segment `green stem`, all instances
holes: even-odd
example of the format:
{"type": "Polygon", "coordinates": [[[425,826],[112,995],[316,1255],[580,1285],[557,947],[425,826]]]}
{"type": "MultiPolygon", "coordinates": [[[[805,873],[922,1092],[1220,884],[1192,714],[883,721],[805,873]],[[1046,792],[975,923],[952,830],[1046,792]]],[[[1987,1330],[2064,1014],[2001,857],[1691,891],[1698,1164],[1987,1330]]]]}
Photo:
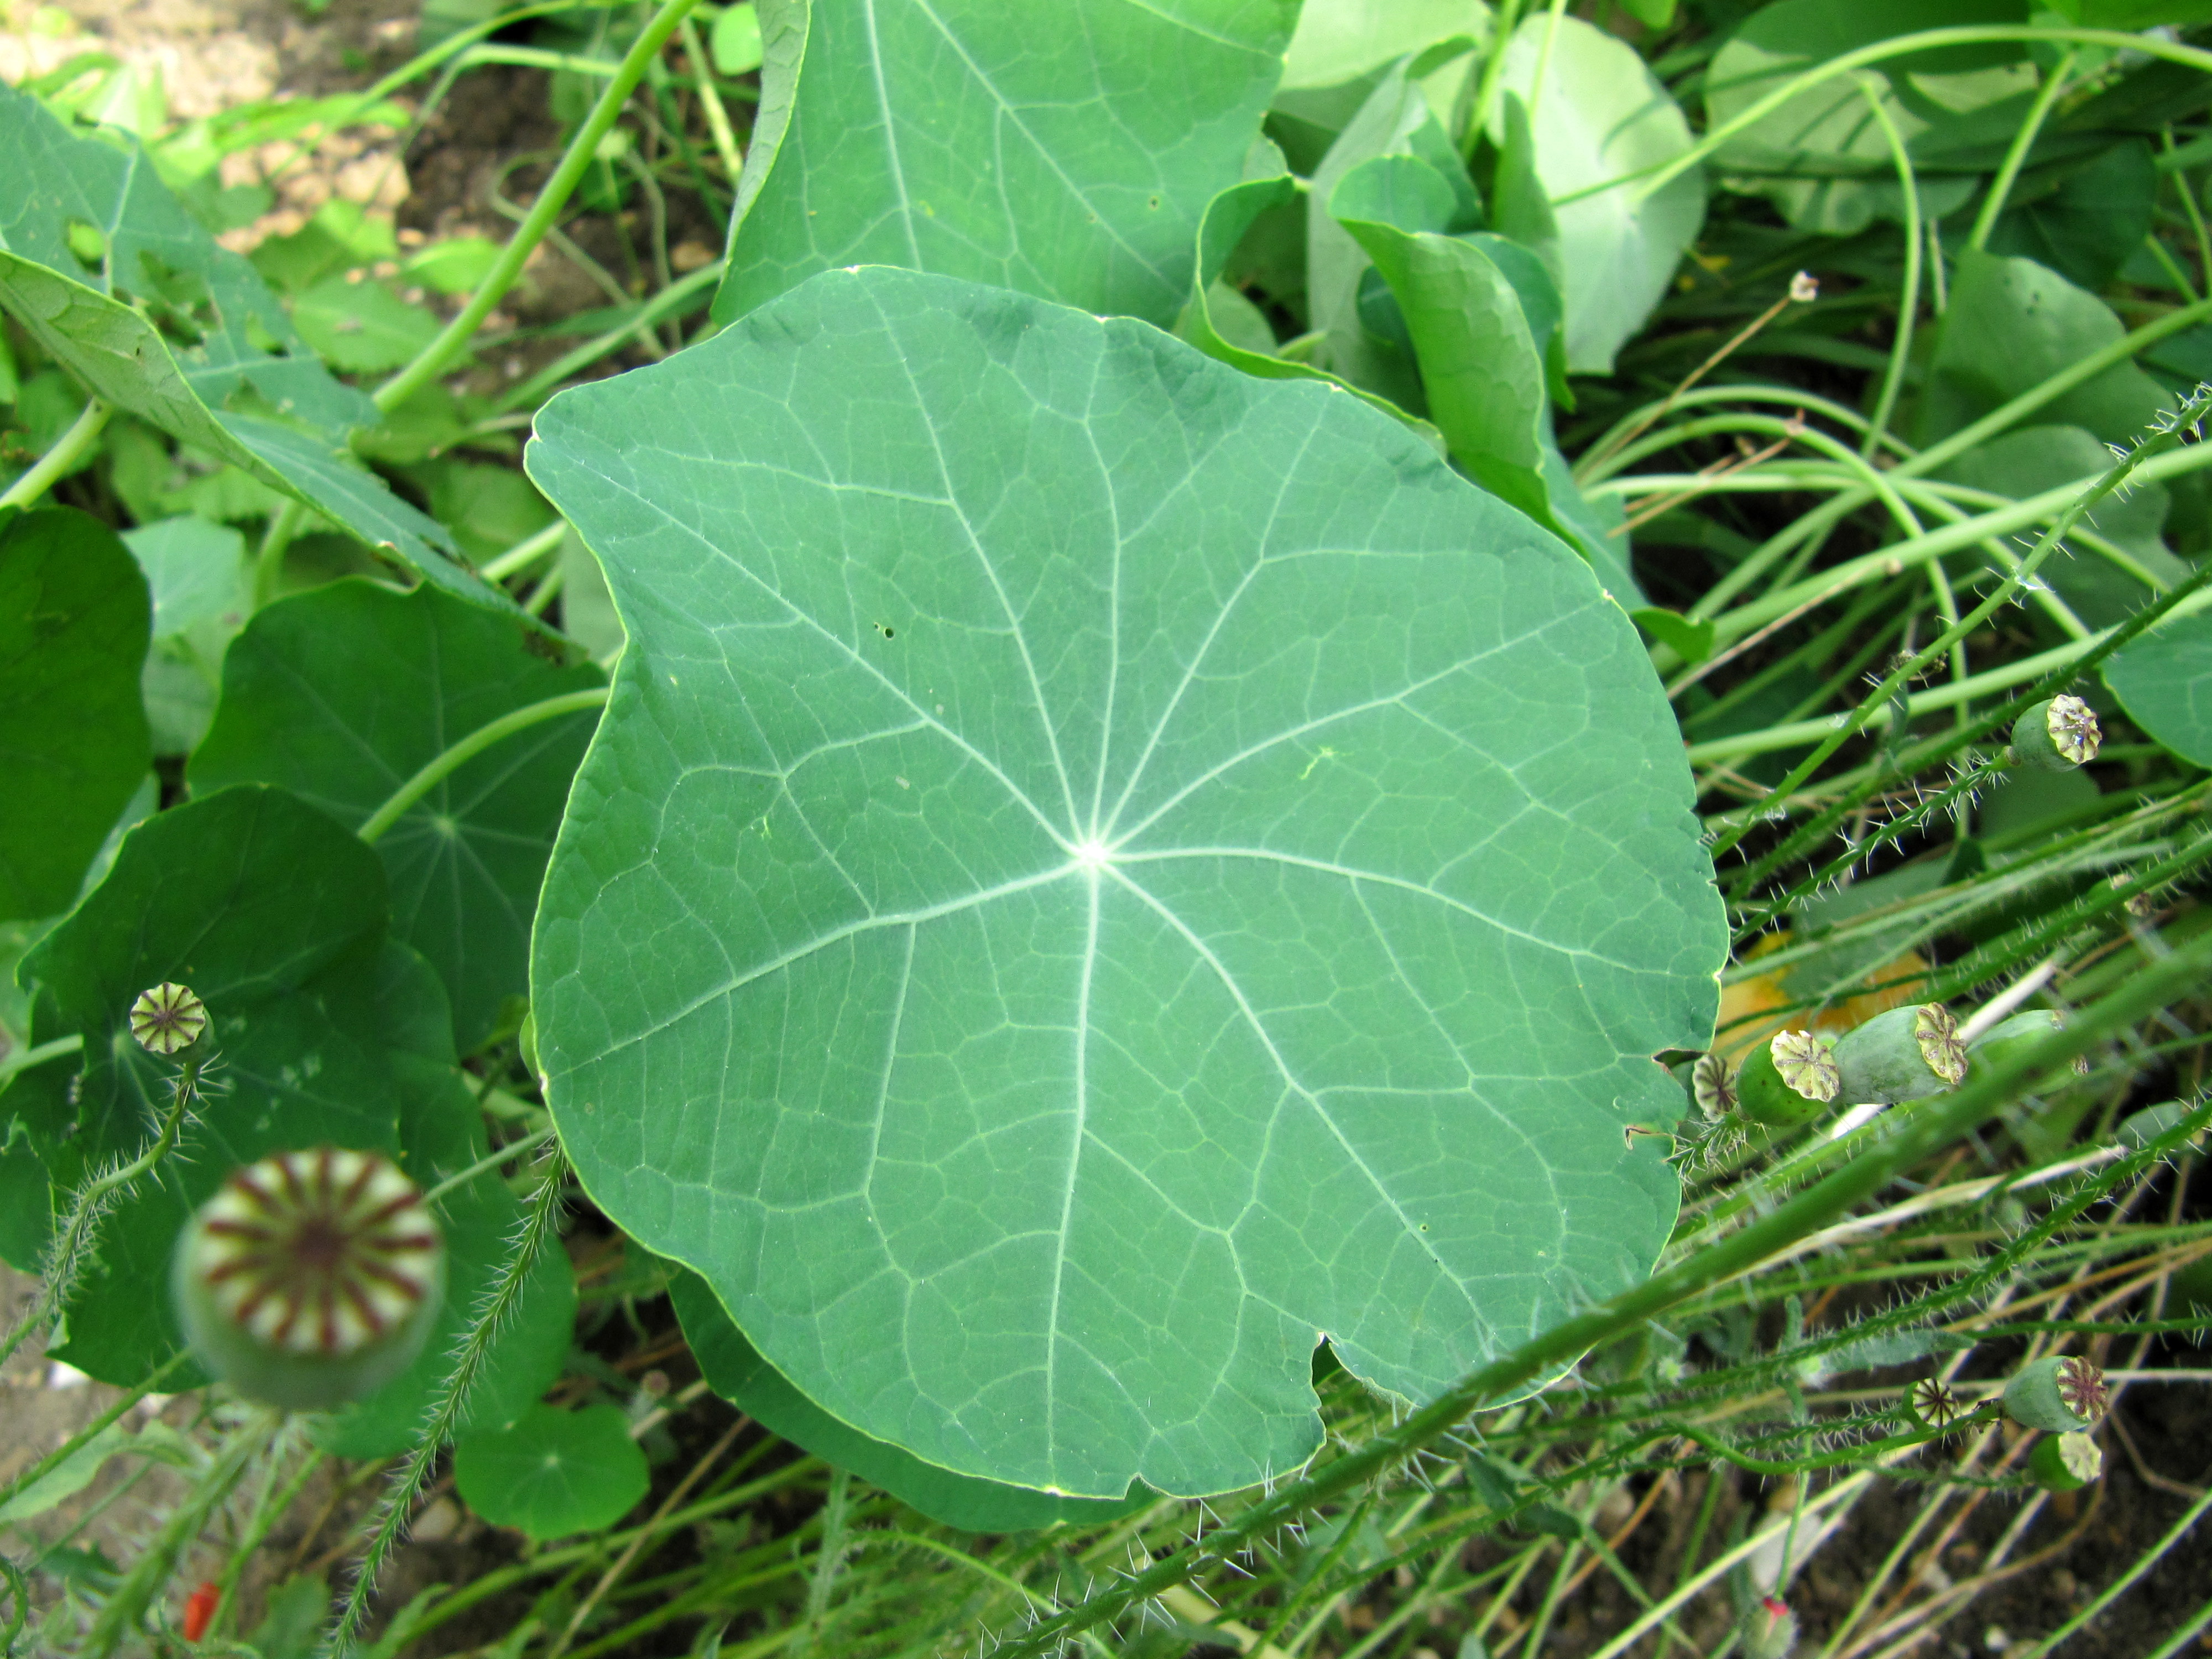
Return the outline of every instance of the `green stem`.
{"type": "Polygon", "coordinates": [[[2042,1659],[2096,1618],[2149,1570],[2169,1555],[2193,1525],[2212,1505],[2212,1491],[2201,1496],[2153,1547],[2142,1553],[2132,1566],[2057,1629],[2027,1650],[2021,1659],[2042,1659]]]}
{"type": "Polygon", "coordinates": [[[74,1034],[37,1045],[0,1060],[0,1079],[3,1079],[15,1073],[81,1050],[83,1045],[82,1034],[74,1034]]]}
{"type": "Polygon", "coordinates": [[[678,280],[647,301],[624,322],[574,349],[502,394],[493,408],[500,414],[535,403],[569,377],[602,358],[635,334],[641,326],[649,327],[676,310],[701,289],[720,280],[726,271],[726,263],[719,260],[678,280]]]}
{"type": "Polygon", "coordinates": [[[77,1432],[64,1440],[55,1449],[0,1487],[0,1508],[5,1505],[78,1452],[161,1385],[189,1356],[179,1351],[77,1432]]]}
{"type": "Polygon", "coordinates": [[[425,1204],[434,1204],[452,1191],[511,1159],[533,1149],[552,1138],[556,1132],[549,1126],[495,1150],[462,1170],[441,1182],[423,1194],[425,1204]]]}
{"type": "Polygon", "coordinates": [[[525,569],[559,547],[568,531],[567,520],[556,518],[554,521],[483,565],[477,573],[485,581],[496,584],[525,569]]]}
{"type": "Polygon", "coordinates": [[[1675,1423],[1661,1424],[1644,1438],[1647,1441],[1672,1435],[1689,1439],[1716,1455],[1747,1472],[1773,1477],[1856,1464],[1879,1454],[1929,1443],[1970,1428],[1996,1422],[2002,1414],[1995,1406],[1988,1406],[1960,1418],[1941,1429],[1918,1429],[1825,1453],[1813,1454],[1799,1459],[1765,1460],[1739,1453],[1720,1437],[1694,1425],[1675,1423]]]}
{"type": "Polygon", "coordinates": [[[270,520],[256,555],[252,581],[252,605],[257,611],[275,599],[283,575],[286,554],[307,509],[298,500],[286,500],[270,520]]]}
{"type": "Polygon", "coordinates": [[[1905,246],[1905,264],[1897,327],[1889,362],[1861,451],[1871,459],[1886,434],[1901,391],[1916,325],[1922,269],[1922,222],[1916,176],[1905,143],[1881,97],[1863,78],[1859,86],[1889,147],[1899,179],[1905,246]]]}
{"type": "Polygon", "coordinates": [[[686,16],[680,26],[684,52],[698,83],[701,100],[718,154],[723,162],[729,187],[734,191],[742,169],[743,158],[711,71],[709,55],[702,46],[694,21],[686,16]]]}
{"type": "Polygon", "coordinates": [[[818,1647],[845,1547],[849,1496],[849,1474],[842,1468],[834,1468],[823,1509],[815,1570],[809,1583],[805,1621],[806,1650],[818,1647]]]}
{"type": "Polygon", "coordinates": [[[1462,155],[1471,161],[1486,131],[1489,113],[1496,100],[1506,47],[1517,26],[1522,0],[1498,0],[1486,54],[1464,131],[1460,136],[1462,155]]]}
{"type": "Polygon", "coordinates": [[[453,744],[408,779],[361,826],[357,833],[363,841],[374,845],[424,794],[474,757],[504,738],[546,720],[604,706],[609,696],[608,688],[598,687],[557,696],[518,708],[486,724],[453,744]]]}
{"type": "Polygon", "coordinates": [[[526,258],[547,234],[595,157],[599,143],[616,124],[630,94],[697,0],[665,0],[659,11],[628,51],[531,210],[465,307],[409,363],[377,391],[374,397],[379,409],[388,413],[405,402],[444,370],[473,337],[485,319],[518,279],[526,258]]]}
{"type": "Polygon", "coordinates": [[[2041,127],[2065,84],[2079,53],[2079,47],[2069,48],[2047,76],[2027,118],[2014,136],[2013,141],[1989,188],[1969,235],[1967,246],[1971,251],[1983,251],[2041,127]]]}
{"type": "MultiPolygon", "coordinates": [[[[2190,942],[2008,1062],[1973,1078],[1923,1120],[1735,1234],[1475,1371],[1408,1419],[1246,1510],[1234,1521],[1025,1632],[1000,1650],[1004,1659],[1041,1659],[1066,1636],[1105,1622],[1206,1566],[1223,1565],[1294,1516],[1388,1474],[1498,1395],[1633,1328],[1701,1291],[1749,1270],[1881,1190],[1899,1175],[1966,1134],[2014,1099],[2023,1086],[2058,1073],[2079,1054],[2195,988],[2212,963],[2212,934],[2190,942]]],[[[2161,1156],[2183,1137],[2179,1126],[2118,1169],[2161,1156]]]]}
{"type": "Polygon", "coordinates": [[[61,435],[46,453],[0,495],[0,507],[32,506],[53,484],[70,473],[98,438],[113,412],[111,405],[97,397],[90,398],[75,422],[61,435]]]}

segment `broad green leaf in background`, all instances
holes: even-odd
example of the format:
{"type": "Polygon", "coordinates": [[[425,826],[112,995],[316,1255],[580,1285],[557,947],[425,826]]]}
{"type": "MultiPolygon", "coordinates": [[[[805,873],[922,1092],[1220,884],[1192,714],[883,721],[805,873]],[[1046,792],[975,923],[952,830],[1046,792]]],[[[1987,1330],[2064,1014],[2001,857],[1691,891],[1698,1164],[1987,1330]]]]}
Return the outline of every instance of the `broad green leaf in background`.
{"type": "MultiPolygon", "coordinates": [[[[2085,526],[2120,547],[2151,579],[2150,584],[2091,549],[2070,544],[2061,545],[2039,569],[2039,575],[2092,628],[2119,623],[2161,589],[2187,576],[2190,568],[2168,549],[2160,535],[2170,508],[2170,492],[2154,481],[2099,501],[2085,526]]],[[[2019,428],[1969,452],[1944,470],[1946,477],[2016,499],[2033,496],[2069,479],[2094,479],[2110,468],[2112,456],[2094,434],[2080,426],[2041,424],[2019,428]]]]}
{"type": "Polygon", "coordinates": [[[1198,219],[1216,192],[1235,181],[1281,70],[1296,0],[1180,0],[1173,6],[1133,5],[1127,0],[1064,0],[1047,16],[989,0],[781,0],[759,9],[766,57],[763,102],[732,227],[730,271],[714,301],[714,318],[726,323],[821,270],[858,263],[890,264],[992,283],[1091,310],[1171,323],[1185,301],[1198,219]]]}
{"type": "Polygon", "coordinates": [[[2085,27],[2133,30],[2167,24],[2190,24],[2212,21],[2212,0],[2049,0],[2051,8],[2069,21],[2085,27]]]}
{"type": "Polygon", "coordinates": [[[396,1082],[380,1042],[379,957],[386,921],[385,878],[373,852],[330,819],[283,791],[246,787],[161,813],[126,836],[108,878],[24,958],[20,977],[39,986],[32,1036],[40,1043],[72,1032],[84,1037],[81,1071],[58,1061],[19,1074],[0,1104],[21,1121],[56,1187],[73,1188],[105,1159],[135,1156],[155,1134],[174,1067],[145,1054],[127,1036],[127,1009],[142,990],[167,980],[188,984],[206,1002],[223,1066],[176,1150],[103,1224],[99,1266],[64,1310],[68,1341],[55,1352],[102,1381],[135,1384],[179,1346],[167,1291],[170,1247],[185,1218],[235,1168],[276,1149],[331,1143],[369,1149],[395,1146],[396,1082]]]}
{"type": "Polygon", "coordinates": [[[479,605],[520,614],[510,598],[474,577],[442,527],[399,499],[345,448],[349,431],[377,418],[368,396],[333,379],[308,349],[263,280],[243,258],[218,246],[161,181],[134,143],[117,136],[75,136],[30,95],[0,85],[0,151],[17,170],[17,188],[0,201],[0,304],[53,356],[107,401],[306,504],[436,585],[479,605]]]}
{"type": "MultiPolygon", "coordinates": [[[[2022,43],[1995,43],[1911,53],[1802,91],[1723,143],[1716,160],[1735,187],[1765,193],[1795,228],[1841,235],[1856,234],[1877,218],[1901,219],[1904,202],[1890,143],[1866,94],[1871,90],[1921,166],[1917,203],[1923,216],[1941,216],[1960,207],[1974,192],[1975,179],[1929,171],[1964,144],[1984,149],[1992,135],[2000,157],[2033,96],[2036,78],[2022,43]]],[[[1810,70],[1842,54],[1903,35],[1940,27],[2025,23],[2024,0],[1778,0],[1749,17],[1716,52],[1704,84],[1709,127],[1718,128],[1810,70]]]]}
{"type": "MultiPolygon", "coordinates": [[[[1499,86],[1518,95],[1528,109],[1536,174],[1554,206],[1565,290],[1567,366],[1576,373],[1610,373],[1617,350],[1647,319],[1703,222],[1706,192],[1702,171],[1693,167],[1652,194],[1638,180],[1581,195],[1583,191],[1674,161],[1692,145],[1683,114],[1631,46],[1584,21],[1554,13],[1528,17],[1504,46],[1499,86]]],[[[1504,145],[1503,109],[1492,117],[1492,142],[1504,145]]]]}
{"type": "Polygon", "coordinates": [[[602,1529],[618,1521],[647,1493],[649,1471],[619,1407],[600,1401],[570,1412],[545,1405],[535,1407],[508,1431],[466,1438],[456,1449],[453,1462],[455,1485],[472,1510],[494,1525],[518,1528],[535,1541],[602,1529]]]}
{"type": "Polygon", "coordinates": [[[151,754],[139,686],[149,637],[151,609],[147,583],[115,532],[76,509],[57,508],[26,514],[0,508],[0,769],[7,804],[0,812],[0,920],[41,917],[65,910],[118,813],[146,774],[151,754]]]}
{"type": "MultiPolygon", "coordinates": [[[[407,780],[456,742],[505,714],[544,699],[605,684],[596,667],[557,667],[532,648],[536,637],[518,623],[424,587],[408,593],[355,579],[323,586],[259,610],[226,655],[222,699],[213,726],[192,758],[187,777],[197,793],[249,781],[284,785],[348,828],[358,828],[407,780]]],[[[391,881],[393,934],[422,952],[439,970],[452,1000],[455,1036],[465,1053],[495,1026],[502,1000],[526,991],[528,938],[540,883],[572,777],[596,720],[591,710],[544,721],[495,744],[433,787],[376,843],[391,881]]]]}
{"type": "Polygon", "coordinates": [[[298,296],[292,309],[293,322],[306,343],[334,368],[349,373],[382,372],[403,367],[436,337],[441,326],[438,317],[402,300],[389,288],[374,277],[355,281],[342,274],[326,277],[298,296]]]}
{"type": "Polygon", "coordinates": [[[251,572],[240,532],[191,514],[158,520],[123,532],[124,540],[145,574],[153,599],[152,640],[142,677],[143,696],[155,756],[181,757],[190,753],[207,731],[217,700],[223,652],[251,610],[251,572]]]}
{"type": "MultiPolygon", "coordinates": [[[[1479,0],[1305,0],[1286,54],[1285,72],[1271,106],[1267,129],[1297,161],[1299,172],[1310,173],[1395,62],[1449,40],[1460,40],[1471,47],[1487,42],[1493,28],[1490,9],[1479,0]]],[[[1480,67],[1480,53],[1466,52],[1434,55],[1419,82],[1439,116],[1451,116],[1470,76],[1480,67]]]]}
{"type": "Polygon", "coordinates": [[[112,1458],[120,1455],[142,1457],[181,1469],[191,1469],[205,1456],[174,1429],[155,1419],[134,1433],[113,1424],[102,1430],[55,1468],[0,1505],[0,1524],[17,1523],[45,1513],[89,1486],[112,1458]]]}
{"type": "Polygon", "coordinates": [[[710,47],[716,73],[726,76],[738,76],[763,68],[764,59],[761,24],[756,7],[747,0],[728,6],[715,21],[711,34],[710,47]]]}
{"type": "Polygon", "coordinates": [[[2196,766],[2212,767],[2212,613],[2202,611],[2172,617],[2116,654],[2104,666],[2105,681],[2133,721],[2157,742],[2196,766]]]}
{"type": "Polygon", "coordinates": [[[904,1450],[861,1434],[822,1410],[763,1360],[729,1317],[704,1279],[687,1271],[675,1279],[670,1291],[690,1349],[713,1390],[770,1431],[837,1467],[848,1469],[939,1522],[969,1531],[1000,1533],[1066,1523],[1097,1522],[1117,1517],[1151,1499],[1141,1489],[1125,1500],[1097,1500],[1063,1497],[961,1475],[921,1461],[904,1450]]]}
{"type": "Polygon", "coordinates": [[[2033,258],[2090,292],[2104,290],[2151,233],[2155,198],[2162,182],[2148,144],[2141,139],[2121,139],[2080,162],[2057,166],[2020,179],[1987,243],[1990,252],[2033,258]]]}
{"type": "MultiPolygon", "coordinates": [[[[2123,337],[2123,324],[2104,302],[2033,260],[1966,250],[1957,256],[1948,307],[1942,322],[1917,416],[1917,440],[1925,443],[1953,433],[2123,337]]],[[[2108,443],[2130,441],[2171,401],[2160,383],[2130,362],[2114,366],[2045,404],[2031,417],[2040,422],[2079,425],[2108,443]]]]}
{"type": "Polygon", "coordinates": [[[526,465],[599,555],[630,630],[612,702],[574,789],[541,904],[532,969],[538,1053],[562,1139],[593,1200],[645,1247],[696,1269],[769,1364],[839,1421],[954,1473],[1079,1497],[1223,1491],[1296,1467],[1316,1448],[1315,1346],[1393,1395],[1420,1399],[1582,1303],[1638,1279],[1668,1234],[1678,1194],[1655,1141],[1623,1133],[1680,1109],[1653,1052],[1709,1040],[1726,939],[1675,726],[1633,629],[1575,554],[1334,388],[1247,378],[1153,331],[949,280],[877,267],[829,274],[656,368],[565,393],[542,411],[526,465]]]}

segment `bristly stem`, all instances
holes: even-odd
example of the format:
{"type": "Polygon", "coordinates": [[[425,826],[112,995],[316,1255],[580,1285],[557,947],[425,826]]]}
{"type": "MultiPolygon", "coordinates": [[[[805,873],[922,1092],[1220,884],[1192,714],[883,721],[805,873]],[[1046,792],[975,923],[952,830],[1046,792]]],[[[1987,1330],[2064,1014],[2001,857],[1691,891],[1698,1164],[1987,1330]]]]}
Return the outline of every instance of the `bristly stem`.
{"type": "Polygon", "coordinates": [[[637,84],[698,0],[666,0],[628,51],[528,213],[465,308],[411,361],[374,393],[377,408],[387,413],[404,404],[442,372],[469,343],[487,317],[518,279],[529,256],[549,233],[595,157],[599,142],[612,128],[637,84]]]}
{"type": "Polygon", "coordinates": [[[457,741],[406,780],[361,826],[357,833],[362,840],[373,845],[428,791],[471,758],[507,737],[547,720],[605,706],[610,690],[599,687],[556,696],[508,712],[457,741]]]}

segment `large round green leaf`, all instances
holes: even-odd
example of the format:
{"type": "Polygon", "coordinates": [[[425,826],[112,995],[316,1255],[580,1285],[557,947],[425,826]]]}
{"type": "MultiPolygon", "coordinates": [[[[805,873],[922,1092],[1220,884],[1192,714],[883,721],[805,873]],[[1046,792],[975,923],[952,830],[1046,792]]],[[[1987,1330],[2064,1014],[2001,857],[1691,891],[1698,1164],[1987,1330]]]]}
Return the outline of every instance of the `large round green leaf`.
{"type": "Polygon", "coordinates": [[[2112,657],[2105,665],[2104,678],[2130,718],[2160,744],[2197,766],[2212,767],[2212,613],[2200,611],[2173,617],[2112,657]]]}
{"type": "Polygon", "coordinates": [[[739,191],[729,272],[714,301],[714,317],[726,321],[822,270],[866,260],[988,281],[1091,309],[1172,322],[1188,293],[1195,230],[1212,195],[1237,181],[1279,77],[1297,9],[1294,0],[1176,0],[1168,4],[1066,0],[1043,11],[994,0],[770,0],[760,9],[765,59],[762,103],[739,191]]]}
{"type": "Polygon", "coordinates": [[[540,415],[529,469],[600,556],[631,641],[547,874],[532,965],[539,1054],[560,1132],[592,1196],[645,1245],[698,1269],[767,1361],[837,1419],[957,1474],[1088,1497],[1226,1490],[1294,1467],[1318,1443],[1309,1364],[1320,1340],[1377,1388],[1416,1399],[1650,1267],[1678,1200],[1657,1140],[1625,1133],[1676,1115],[1680,1094],[1650,1055],[1709,1038],[1725,939],[1677,732],[1630,622],[1571,550],[1451,471],[1406,429],[1334,388],[1249,379],[1153,331],[935,276],[866,267],[823,276],[665,364],[565,394],[540,415]]]}
{"type": "MultiPolygon", "coordinates": [[[[547,662],[527,625],[463,602],[426,585],[407,593],[357,579],[328,584],[258,610],[223,658],[222,697],[212,727],[192,757],[188,775],[196,792],[252,780],[285,785],[348,827],[358,829],[399,786],[460,738],[522,706],[604,684],[599,670],[547,662]]],[[[427,956],[446,980],[460,1047],[471,1050],[495,1027],[502,1000],[524,992],[530,919],[569,783],[597,715],[589,711],[546,721],[500,741],[437,783],[392,824],[376,846],[391,878],[394,933],[427,956]]]]}

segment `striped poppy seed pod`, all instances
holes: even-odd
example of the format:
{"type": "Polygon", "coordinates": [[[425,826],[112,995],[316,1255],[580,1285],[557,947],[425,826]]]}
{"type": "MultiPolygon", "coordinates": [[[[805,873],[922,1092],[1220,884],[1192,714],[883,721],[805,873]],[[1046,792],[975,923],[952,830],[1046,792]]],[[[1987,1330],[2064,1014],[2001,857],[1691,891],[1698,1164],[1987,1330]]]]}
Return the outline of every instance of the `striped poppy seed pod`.
{"type": "MultiPolygon", "coordinates": [[[[2002,1066],[2063,1025],[2063,1018],[2052,1010],[2030,1010],[2012,1015],[1977,1038],[1967,1050],[1970,1066],[1982,1072],[2002,1066]]],[[[2086,1076],[2091,1069],[2087,1054],[2076,1055],[2071,1065],[2075,1074],[2086,1076]]]]}
{"type": "Polygon", "coordinates": [[[1955,1390],[1940,1378],[1923,1378],[1911,1385],[1905,1396],[1906,1407],[1911,1415],[1924,1427],[1937,1430],[1946,1429],[1964,1413],[1965,1407],[1955,1390]]]}
{"type": "Polygon", "coordinates": [[[2051,1492],[2075,1491],[2101,1477],[2102,1453],[2089,1434],[2079,1431],[2043,1435],[2031,1449],[2027,1462],[2030,1474],[2039,1485],[2051,1492]]]}
{"type": "Polygon", "coordinates": [[[1955,1087],[1966,1073],[1967,1056],[1952,1016],[1941,1005],[1929,1004],[1896,1008],[1875,1017],[1838,1039],[1834,1050],[1842,1097],[1851,1103],[1888,1103],[1925,1097],[1955,1087]]]}
{"type": "Polygon", "coordinates": [[[2074,1356],[2049,1356],[2024,1367],[2008,1382],[2002,1398],[2005,1413],[2021,1425],[2055,1434],[2088,1429],[2108,1408],[2110,1395],[2100,1370],[2087,1359],[2074,1356]]]}
{"type": "Polygon", "coordinates": [[[418,1188],[389,1159],[377,1153],[325,1147],[273,1154],[235,1173],[198,1211],[180,1237],[173,1265],[173,1293],[178,1316],[198,1360],[246,1395],[291,1410],[326,1410],[372,1392],[410,1364],[422,1348],[443,1297],[444,1249],[440,1230],[418,1188]]]}
{"type": "Polygon", "coordinates": [[[2095,759],[2101,744],[2101,732],[2093,709],[2081,697],[2062,695],[2030,707],[2015,723],[2011,734],[2011,752],[2020,763],[2042,769],[2064,772],[2095,759]]]}
{"type": "Polygon", "coordinates": [[[1709,1053],[1699,1056],[1692,1065],[1690,1091],[1692,1100],[1705,1118],[1715,1121],[1724,1117],[1737,1106],[1736,1073],[1727,1060],[1717,1054],[1709,1053]]]}
{"type": "Polygon", "coordinates": [[[1738,1109],[1747,1118],[1773,1127],[1785,1127],[1806,1121],[1838,1097],[1838,1075],[1834,1054],[1826,1041],[1807,1030],[1784,1030],[1752,1049],[1737,1074],[1735,1083],[1738,1109]]]}
{"type": "Polygon", "coordinates": [[[185,986],[167,981],[143,992],[134,1001],[127,1017],[133,1038],[148,1052],[167,1058],[194,1044],[207,1027],[208,1017],[203,1001],[185,986]]]}

